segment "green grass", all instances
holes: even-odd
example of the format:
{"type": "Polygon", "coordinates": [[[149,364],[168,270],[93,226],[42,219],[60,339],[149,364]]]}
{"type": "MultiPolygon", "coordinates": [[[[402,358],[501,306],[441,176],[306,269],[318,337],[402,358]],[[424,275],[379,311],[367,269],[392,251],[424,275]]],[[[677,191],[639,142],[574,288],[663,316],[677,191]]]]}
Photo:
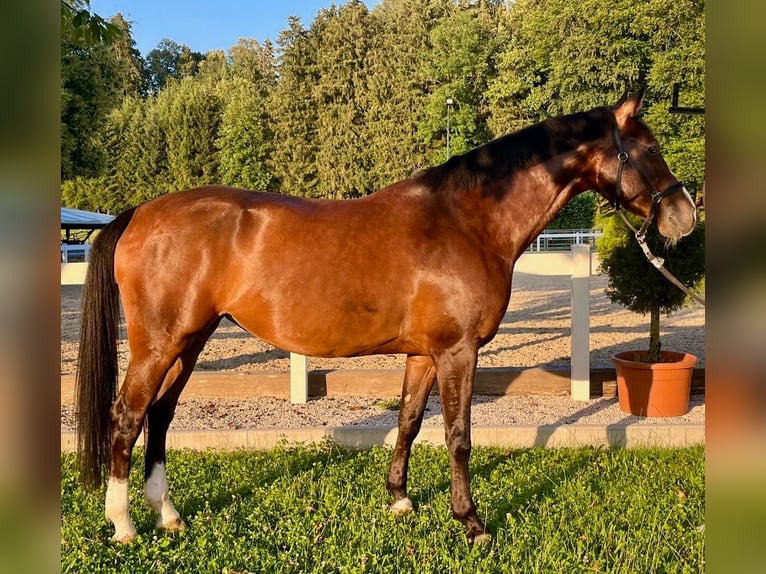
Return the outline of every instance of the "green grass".
{"type": "Polygon", "coordinates": [[[481,515],[495,535],[491,546],[470,547],[450,512],[448,454],[444,448],[415,447],[410,468],[410,490],[417,512],[396,518],[385,510],[390,499],[383,484],[392,453],[381,447],[355,453],[326,444],[313,447],[284,446],[267,452],[168,452],[168,467],[171,496],[187,523],[187,529],[175,535],[153,530],[155,516],[143,505],[141,452],[137,449],[131,475],[131,511],[140,537],[130,545],[115,545],[108,540],[113,530],[103,517],[103,491],[88,494],[77,484],[73,455],[62,454],[61,511],[61,566],[63,572],[198,572],[202,573],[283,572],[507,572],[529,573],[616,572],[704,572],[704,534],[698,527],[704,524],[704,449],[534,449],[509,451],[475,447],[471,461],[473,492],[481,515]]]}
{"type": "Polygon", "coordinates": [[[376,406],[382,410],[399,410],[400,406],[400,397],[390,397],[388,398],[384,398],[377,402],[376,406]]]}

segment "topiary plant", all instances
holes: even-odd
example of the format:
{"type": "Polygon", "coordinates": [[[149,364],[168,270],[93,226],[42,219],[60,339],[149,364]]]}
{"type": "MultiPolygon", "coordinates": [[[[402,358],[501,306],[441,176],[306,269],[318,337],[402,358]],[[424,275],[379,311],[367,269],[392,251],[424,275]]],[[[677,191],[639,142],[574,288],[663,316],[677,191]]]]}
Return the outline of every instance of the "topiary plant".
{"type": "MultiPolygon", "coordinates": [[[[661,345],[660,336],[660,312],[667,315],[683,306],[688,299],[684,292],[670,282],[647,260],[631,230],[613,212],[608,215],[597,215],[597,225],[603,229],[603,235],[598,238],[596,246],[600,259],[602,271],[608,275],[608,284],[605,292],[610,301],[624,305],[630,310],[642,314],[650,313],[649,344],[647,362],[659,362],[661,345]]],[[[705,271],[705,258],[704,253],[705,241],[704,218],[700,216],[701,221],[690,235],[681,239],[673,246],[668,246],[665,239],[659,234],[654,226],[650,226],[646,236],[647,244],[654,255],[665,259],[665,268],[688,288],[697,289],[703,282],[705,271]]],[[[640,227],[641,220],[627,212],[628,218],[636,228],[640,227]]]]}

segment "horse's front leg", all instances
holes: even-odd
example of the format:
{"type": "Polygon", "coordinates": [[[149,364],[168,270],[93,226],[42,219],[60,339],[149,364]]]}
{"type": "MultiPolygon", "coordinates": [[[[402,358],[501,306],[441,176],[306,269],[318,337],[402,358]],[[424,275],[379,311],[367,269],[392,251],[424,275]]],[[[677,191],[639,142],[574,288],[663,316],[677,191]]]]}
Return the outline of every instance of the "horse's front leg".
{"type": "Polygon", "coordinates": [[[433,362],[429,356],[408,356],[406,363],[404,381],[401,397],[397,439],[386,485],[394,500],[389,509],[396,514],[405,514],[413,509],[412,503],[407,494],[407,484],[408,466],[412,444],[420,429],[422,422],[426,404],[434,382],[436,374],[433,362]]]}
{"type": "Polygon", "coordinates": [[[447,351],[436,358],[437,375],[444,417],[446,443],[450,454],[451,482],[451,501],[453,517],[465,526],[468,539],[473,542],[487,542],[490,538],[484,524],[479,518],[470,492],[469,461],[471,450],[471,402],[477,358],[477,348],[466,347],[447,351]]]}

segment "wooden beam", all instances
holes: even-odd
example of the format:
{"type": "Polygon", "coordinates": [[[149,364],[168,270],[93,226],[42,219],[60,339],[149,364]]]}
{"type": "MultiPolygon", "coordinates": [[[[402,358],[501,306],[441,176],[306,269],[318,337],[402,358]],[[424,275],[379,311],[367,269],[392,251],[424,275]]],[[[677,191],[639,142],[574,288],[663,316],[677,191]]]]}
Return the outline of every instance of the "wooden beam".
{"type": "MultiPolygon", "coordinates": [[[[288,372],[238,373],[237,372],[194,371],[181,399],[194,397],[227,398],[234,399],[266,396],[286,399],[290,399],[290,378],[288,372]]],[[[528,368],[494,367],[477,369],[474,393],[486,395],[533,395],[568,396],[570,391],[570,368],[528,368]]],[[[344,369],[340,370],[315,370],[308,373],[308,397],[341,396],[394,397],[400,395],[403,378],[403,369],[344,369]]],[[[616,374],[613,368],[591,368],[590,375],[590,392],[593,397],[614,395],[612,388],[616,386],[616,374]]],[[[61,403],[71,404],[74,400],[74,375],[61,375],[61,403]]],[[[695,368],[692,377],[692,394],[705,394],[705,368],[695,368]]]]}

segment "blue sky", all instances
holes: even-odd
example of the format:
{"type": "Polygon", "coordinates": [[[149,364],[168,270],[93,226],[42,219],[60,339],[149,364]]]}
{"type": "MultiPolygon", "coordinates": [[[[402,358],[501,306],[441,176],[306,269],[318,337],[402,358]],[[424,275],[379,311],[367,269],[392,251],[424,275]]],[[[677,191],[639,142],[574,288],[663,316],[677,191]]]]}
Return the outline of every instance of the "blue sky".
{"type": "MultiPolygon", "coordinates": [[[[203,53],[216,49],[228,50],[241,38],[253,38],[261,42],[268,38],[275,42],[280,32],[287,27],[287,17],[291,15],[299,16],[304,26],[309,27],[320,8],[329,7],[333,0],[91,0],[90,9],[106,19],[119,12],[132,23],[132,35],[140,52],[145,56],[164,38],[168,38],[180,44],[186,44],[194,51],[203,53]]],[[[374,6],[380,0],[365,0],[368,7],[374,6]]],[[[346,0],[336,0],[335,5],[342,5],[346,0]]]]}

